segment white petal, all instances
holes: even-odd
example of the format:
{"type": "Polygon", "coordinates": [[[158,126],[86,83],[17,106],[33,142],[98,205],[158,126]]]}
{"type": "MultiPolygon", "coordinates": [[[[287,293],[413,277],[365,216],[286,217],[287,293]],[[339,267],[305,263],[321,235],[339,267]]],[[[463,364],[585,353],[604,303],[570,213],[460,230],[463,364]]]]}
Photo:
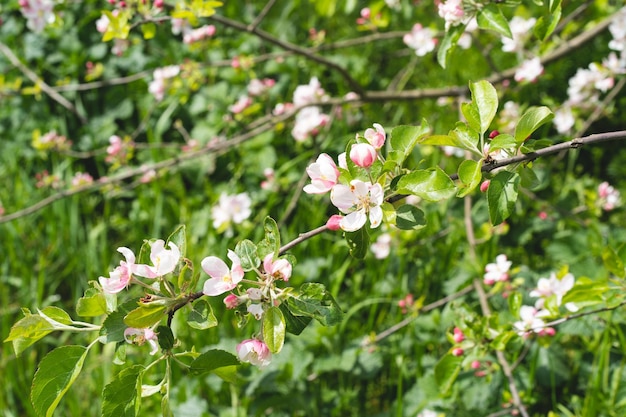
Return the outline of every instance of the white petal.
{"type": "Polygon", "coordinates": [[[371,208],[370,209],[369,216],[370,224],[372,228],[376,228],[381,224],[383,217],[383,212],[381,207],[380,206],[376,206],[371,208]]]}
{"type": "Polygon", "coordinates": [[[367,219],[367,215],[363,209],[351,213],[341,219],[340,225],[341,229],[348,232],[352,232],[361,229],[364,225],[367,219]]]}
{"type": "Polygon", "coordinates": [[[213,278],[222,278],[225,276],[229,275],[229,269],[225,262],[219,258],[213,256],[205,257],[201,262],[201,267],[207,274],[213,278]]]}
{"type": "Polygon", "coordinates": [[[345,213],[347,212],[356,204],[357,200],[350,187],[342,184],[338,184],[332,188],[330,197],[333,204],[340,210],[345,213]]]}

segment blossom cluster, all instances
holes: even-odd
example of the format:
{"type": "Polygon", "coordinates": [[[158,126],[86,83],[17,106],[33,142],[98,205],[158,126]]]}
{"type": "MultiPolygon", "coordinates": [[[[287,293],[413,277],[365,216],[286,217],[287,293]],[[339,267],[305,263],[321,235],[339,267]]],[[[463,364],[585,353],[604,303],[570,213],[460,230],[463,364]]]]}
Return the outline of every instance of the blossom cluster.
{"type": "Polygon", "coordinates": [[[168,84],[168,80],[177,76],[180,72],[180,67],[177,65],[168,66],[155,69],[153,73],[153,81],[149,85],[148,91],[154,96],[157,101],[163,100],[168,84]]]}
{"type": "Polygon", "coordinates": [[[307,85],[299,85],[294,92],[292,105],[299,109],[295,117],[295,124],[291,132],[293,137],[296,141],[301,142],[309,138],[317,135],[322,127],[328,124],[330,120],[330,116],[322,112],[322,109],[318,106],[311,105],[311,104],[326,100],[327,96],[318,79],[314,76],[307,85]]]}
{"type": "MultiPolygon", "coordinates": [[[[340,183],[340,169],[344,170],[348,169],[345,152],[338,156],[339,165],[328,155],[323,152],[306,170],[311,182],[303,188],[305,192],[311,194],[324,194],[330,191],[330,201],[346,216],[342,216],[337,225],[344,231],[352,232],[361,229],[366,223],[369,218],[370,227],[375,228],[382,224],[383,216],[382,206],[384,199],[384,191],[381,184],[357,179],[353,179],[347,184],[340,183]]],[[[368,127],[362,138],[357,134],[357,142],[352,145],[349,154],[350,160],[357,166],[363,168],[370,168],[375,161],[380,158],[379,151],[383,146],[386,140],[386,134],[384,128],[376,122],[373,129],[368,127]]]]}
{"type": "Polygon", "coordinates": [[[20,11],[27,20],[27,27],[34,32],[38,33],[43,31],[46,25],[54,23],[56,19],[53,9],[54,8],[54,4],[53,0],[19,0],[20,11]]]}

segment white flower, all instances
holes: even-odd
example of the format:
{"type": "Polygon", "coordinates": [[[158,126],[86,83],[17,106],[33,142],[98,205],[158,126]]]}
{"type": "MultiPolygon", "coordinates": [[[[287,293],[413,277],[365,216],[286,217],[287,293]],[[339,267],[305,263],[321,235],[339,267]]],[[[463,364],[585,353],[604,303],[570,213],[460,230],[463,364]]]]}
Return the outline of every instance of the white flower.
{"type": "Polygon", "coordinates": [[[213,225],[217,230],[223,225],[232,222],[236,224],[239,224],[251,216],[251,200],[247,193],[242,193],[235,195],[230,195],[222,193],[219,198],[218,204],[212,208],[213,225]]]}
{"type": "Polygon", "coordinates": [[[293,128],[291,133],[295,140],[301,142],[312,136],[317,135],[319,128],[327,124],[330,119],[328,115],[321,113],[321,109],[318,107],[312,106],[310,107],[306,107],[299,111],[296,116],[294,128],[293,128]]]}
{"type": "Polygon", "coordinates": [[[545,326],[545,322],[537,317],[538,310],[531,306],[522,306],[520,309],[520,321],[515,322],[513,325],[518,331],[519,335],[524,337],[529,335],[533,332],[539,332],[545,326]]]}
{"type": "Polygon", "coordinates": [[[299,85],[295,90],[293,96],[293,104],[298,107],[323,100],[326,97],[325,92],[317,78],[313,77],[307,85],[299,85]]]}
{"type": "Polygon", "coordinates": [[[542,64],[540,58],[537,57],[524,61],[519,68],[515,71],[514,79],[518,82],[524,81],[533,82],[543,73],[544,69],[542,64]]]}
{"type": "Polygon", "coordinates": [[[509,25],[512,35],[512,39],[507,37],[502,37],[502,43],[503,45],[502,50],[506,52],[512,52],[521,51],[527,38],[532,34],[531,28],[536,24],[536,19],[532,18],[527,20],[515,15],[509,23],[509,25]]]}
{"type": "Polygon", "coordinates": [[[562,134],[566,134],[570,132],[575,123],[575,119],[570,106],[566,105],[555,111],[553,122],[557,131],[562,134]]]}
{"type": "Polygon", "coordinates": [[[507,260],[507,255],[501,254],[496,257],[496,262],[487,264],[485,268],[484,281],[485,284],[490,285],[494,284],[496,282],[503,282],[508,280],[509,276],[508,272],[513,262],[507,260]]]}
{"type": "Polygon", "coordinates": [[[341,211],[347,215],[343,217],[340,223],[341,230],[352,232],[358,230],[364,226],[369,215],[370,225],[373,229],[381,224],[383,216],[381,205],[383,203],[384,193],[381,185],[377,183],[372,185],[370,182],[364,182],[360,180],[352,180],[349,186],[341,184],[336,185],[331,191],[331,202],[341,211]]]}
{"type": "Polygon", "coordinates": [[[371,251],[373,252],[376,259],[382,259],[387,258],[390,253],[391,245],[391,236],[387,233],[382,233],[377,239],[370,247],[371,251]]]}
{"type": "Polygon", "coordinates": [[[412,28],[411,32],[404,35],[403,42],[410,48],[414,50],[417,56],[423,56],[434,50],[437,42],[435,38],[435,32],[430,28],[425,28],[417,22],[412,28]]]}

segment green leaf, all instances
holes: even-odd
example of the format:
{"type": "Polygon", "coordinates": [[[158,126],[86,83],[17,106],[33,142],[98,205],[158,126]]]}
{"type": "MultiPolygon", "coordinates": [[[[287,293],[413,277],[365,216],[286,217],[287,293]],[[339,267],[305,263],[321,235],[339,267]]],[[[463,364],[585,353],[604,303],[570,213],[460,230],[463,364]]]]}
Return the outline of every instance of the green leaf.
{"type": "Polygon", "coordinates": [[[561,18],[562,14],[562,10],[560,6],[560,1],[558,7],[554,8],[549,14],[539,17],[533,29],[534,35],[543,42],[553,33],[561,18]]]}
{"type": "Polygon", "coordinates": [[[196,358],[190,365],[190,372],[194,375],[199,375],[214,371],[220,368],[229,366],[240,365],[240,362],[237,357],[230,353],[223,350],[215,349],[203,353],[196,358]]]}
{"type": "Polygon", "coordinates": [[[477,132],[479,132],[481,128],[480,121],[480,116],[478,108],[476,103],[474,101],[470,102],[465,102],[461,104],[461,109],[462,113],[466,120],[469,127],[477,132]]]}
{"type": "Polygon", "coordinates": [[[245,239],[237,244],[234,251],[239,256],[243,270],[248,271],[252,270],[258,267],[261,261],[260,260],[257,253],[257,248],[255,244],[249,240],[245,239]]]}
{"type": "Polygon", "coordinates": [[[406,230],[412,230],[421,228],[426,225],[426,221],[424,212],[418,208],[413,205],[407,204],[398,207],[396,213],[396,217],[395,221],[396,225],[399,229],[406,230]]]}
{"type": "Polygon", "coordinates": [[[364,259],[367,253],[369,246],[369,235],[367,231],[366,227],[362,227],[362,228],[356,231],[352,232],[345,232],[344,235],[348,244],[350,253],[354,258],[360,259],[364,259]]]}
{"type": "Polygon", "coordinates": [[[124,317],[137,306],[137,300],[131,300],[119,306],[117,310],[109,314],[103,323],[100,332],[101,339],[102,343],[110,343],[121,342],[125,340],[124,336],[124,332],[128,326],[124,322],[124,317]]]}
{"type": "Polygon", "coordinates": [[[127,326],[135,328],[148,328],[160,321],[164,316],[166,306],[149,303],[150,304],[143,304],[131,311],[125,316],[123,321],[127,326]]]}
{"type": "Polygon", "coordinates": [[[606,246],[602,253],[602,257],[605,268],[610,272],[619,278],[623,278],[626,276],[626,272],[624,268],[624,264],[622,260],[616,252],[610,247],[606,246]]]}
{"type": "Polygon", "coordinates": [[[511,293],[510,293],[508,297],[508,300],[509,310],[512,316],[517,317],[519,317],[519,314],[523,299],[522,294],[519,292],[515,291],[511,293]]]}
{"type": "Polygon", "coordinates": [[[238,366],[234,365],[224,366],[214,369],[212,373],[220,378],[225,381],[232,384],[236,384],[240,382],[240,379],[238,375],[237,370],[238,366]]]}
{"type": "Polygon", "coordinates": [[[31,401],[35,410],[38,415],[48,417],[52,416],[57,406],[66,392],[78,376],[82,368],[88,349],[82,346],[75,346],[71,345],[57,348],[46,355],[41,361],[34,377],[31,392],[31,401]]]}
{"type": "Polygon", "coordinates": [[[438,167],[425,170],[416,170],[402,177],[398,183],[398,191],[403,194],[412,194],[420,197],[426,200],[435,202],[452,197],[456,194],[456,187],[454,183],[446,173],[438,167]]]}
{"type": "Polygon", "coordinates": [[[279,252],[280,246],[280,235],[277,224],[274,219],[268,216],[264,221],[264,230],[265,234],[264,238],[257,246],[257,253],[262,260],[267,254],[272,253],[277,257],[279,252]]]}
{"type": "Polygon", "coordinates": [[[141,29],[145,40],[152,39],[156,34],[156,25],[152,22],[146,22],[141,25],[141,29]]]}
{"type": "Polygon", "coordinates": [[[398,126],[392,129],[389,141],[389,145],[393,153],[389,153],[389,159],[395,160],[398,166],[402,166],[404,162],[412,152],[416,144],[419,143],[422,138],[429,133],[430,129],[426,121],[424,119],[420,126],[407,126],[409,125],[398,126]]]}
{"type": "Polygon", "coordinates": [[[40,309],[40,314],[53,320],[64,325],[72,325],[72,320],[68,313],[62,309],[54,306],[48,306],[41,310],[40,309]]]}
{"type": "Polygon", "coordinates": [[[435,376],[435,380],[442,394],[447,395],[450,391],[460,371],[463,358],[454,356],[450,354],[446,354],[435,366],[434,372],[435,376]]]}
{"type": "Polygon", "coordinates": [[[534,132],[542,125],[550,121],[555,116],[548,107],[542,106],[538,107],[529,108],[522,116],[516,126],[515,131],[515,140],[517,144],[521,144],[534,132]]]}
{"type": "Polygon", "coordinates": [[[481,169],[483,160],[481,159],[480,161],[466,160],[461,163],[458,170],[459,179],[461,183],[456,197],[463,197],[474,191],[477,186],[479,185],[482,178],[482,174],[481,169]]]}
{"type": "Polygon", "coordinates": [[[289,309],[293,315],[300,316],[306,316],[315,319],[325,326],[331,326],[340,323],[343,317],[343,313],[335,300],[322,284],[318,283],[305,283],[300,288],[298,293],[287,300],[289,309]]]}
{"type": "Polygon", "coordinates": [[[79,299],[76,306],[76,313],[82,317],[95,317],[103,315],[107,313],[107,309],[106,298],[102,292],[94,288],[88,288],[85,292],[84,296],[79,299]]]}
{"type": "Polygon", "coordinates": [[[445,69],[446,67],[448,58],[454,49],[459,39],[465,30],[465,25],[458,25],[450,27],[447,31],[444,38],[440,44],[438,50],[437,55],[437,59],[440,66],[445,69]]]}
{"type": "Polygon", "coordinates": [[[166,248],[170,242],[176,245],[180,251],[182,259],[186,256],[186,229],[185,225],[179,225],[174,231],[168,238],[166,244],[166,248]]]}
{"type": "Polygon", "coordinates": [[[500,171],[491,181],[487,193],[487,200],[489,208],[489,214],[492,224],[496,225],[501,223],[512,214],[518,195],[518,190],[520,178],[518,174],[507,171],[500,171]]]}
{"type": "Polygon", "coordinates": [[[470,83],[470,88],[472,95],[472,102],[476,104],[478,112],[480,124],[480,129],[479,131],[482,135],[486,132],[497,112],[498,106],[498,96],[494,87],[487,81],[474,82],[476,83],[470,83]]]}
{"type": "Polygon", "coordinates": [[[502,351],[506,349],[506,346],[510,340],[518,335],[516,331],[506,331],[508,332],[503,332],[496,336],[494,340],[490,344],[491,347],[496,350],[502,351]]]}
{"type": "Polygon", "coordinates": [[[476,17],[477,19],[478,27],[485,30],[492,30],[508,38],[512,38],[512,34],[507,20],[501,12],[500,8],[494,4],[486,4],[478,13],[476,17]]]}
{"type": "Polygon", "coordinates": [[[139,413],[141,398],[141,384],[143,375],[145,368],[139,365],[134,365],[119,372],[111,382],[104,387],[101,417],[136,417],[139,413]]]}
{"type": "Polygon", "coordinates": [[[482,158],[482,152],[478,147],[480,137],[478,132],[466,124],[461,122],[457,122],[455,129],[450,131],[448,135],[435,135],[429,136],[421,140],[419,144],[441,146],[451,146],[470,151],[476,155],[482,158]]]}
{"type": "Polygon", "coordinates": [[[54,327],[45,319],[39,315],[28,313],[25,317],[17,321],[11,328],[9,335],[3,342],[12,342],[16,356],[20,356],[23,351],[30,346],[53,331],[54,331],[54,327]]]}
{"type": "Polygon", "coordinates": [[[312,321],[312,317],[302,316],[296,316],[292,314],[288,307],[288,303],[281,303],[279,306],[285,320],[286,328],[286,332],[296,335],[299,335],[308,325],[312,321]]]}
{"type": "Polygon", "coordinates": [[[216,326],[218,323],[210,304],[206,299],[200,298],[192,303],[192,309],[187,318],[187,324],[194,329],[203,330],[216,326]]]}
{"type": "Polygon", "coordinates": [[[281,351],[284,343],[285,335],[285,320],[281,311],[278,307],[273,306],[264,312],[262,324],[263,338],[271,353],[275,354],[281,351]]]}
{"type": "Polygon", "coordinates": [[[494,152],[501,149],[512,150],[516,148],[517,144],[514,137],[508,134],[501,134],[492,139],[489,143],[489,152],[494,152]]]}
{"type": "Polygon", "coordinates": [[[162,325],[158,326],[156,331],[157,333],[158,343],[162,350],[170,350],[174,347],[175,340],[174,336],[170,327],[162,325]]]}

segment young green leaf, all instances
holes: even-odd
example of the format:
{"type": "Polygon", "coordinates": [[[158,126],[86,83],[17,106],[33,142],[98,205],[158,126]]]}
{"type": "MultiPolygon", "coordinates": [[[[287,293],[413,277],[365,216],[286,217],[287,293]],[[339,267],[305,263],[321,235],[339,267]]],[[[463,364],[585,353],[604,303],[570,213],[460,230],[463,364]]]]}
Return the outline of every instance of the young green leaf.
{"type": "Polygon", "coordinates": [[[477,19],[478,27],[485,30],[492,30],[504,36],[512,39],[513,36],[510,29],[508,22],[497,5],[491,3],[484,6],[478,13],[476,17],[477,19]]]}
{"type": "Polygon", "coordinates": [[[185,225],[179,225],[175,230],[168,238],[165,246],[168,247],[170,242],[174,243],[178,248],[183,258],[186,256],[186,229],[185,225]]]}
{"type": "Polygon", "coordinates": [[[322,284],[318,283],[306,283],[301,286],[297,295],[287,299],[289,309],[293,315],[311,317],[315,319],[325,326],[331,326],[340,323],[344,314],[335,300],[322,284]]]}
{"type": "Polygon", "coordinates": [[[264,238],[257,246],[257,251],[260,258],[263,259],[267,254],[272,253],[277,257],[280,247],[280,235],[277,224],[274,219],[268,216],[264,221],[264,230],[265,234],[264,238]]]}
{"type": "Polygon", "coordinates": [[[54,327],[44,318],[37,314],[32,314],[28,313],[26,316],[16,322],[11,328],[9,335],[3,342],[12,342],[16,356],[20,356],[23,351],[30,346],[45,336],[54,331],[54,327]]]}
{"type": "Polygon", "coordinates": [[[626,272],[623,261],[615,251],[610,246],[606,246],[602,253],[602,258],[605,268],[610,272],[619,278],[623,278],[626,276],[626,272]]]}
{"type": "Polygon", "coordinates": [[[550,121],[555,116],[548,107],[542,106],[540,107],[534,107],[527,110],[522,116],[518,122],[515,129],[515,140],[518,145],[522,143],[534,132],[542,125],[550,121]]]}
{"type": "Polygon", "coordinates": [[[129,301],[119,306],[117,310],[109,314],[103,323],[100,332],[101,339],[102,343],[121,342],[125,340],[124,335],[124,330],[128,327],[124,322],[124,317],[137,306],[137,300],[129,300],[129,301]]]}
{"type": "Polygon", "coordinates": [[[124,317],[124,324],[130,327],[139,328],[147,328],[159,322],[164,316],[166,306],[162,305],[155,305],[150,303],[148,304],[143,304],[131,311],[124,317]]]}
{"type": "Polygon", "coordinates": [[[451,355],[452,354],[445,354],[435,366],[434,372],[435,374],[435,380],[441,393],[445,395],[449,393],[460,371],[461,365],[463,358],[451,355]]]}
{"type": "Polygon", "coordinates": [[[84,296],[77,301],[76,312],[80,317],[95,317],[103,315],[107,313],[107,309],[106,298],[102,292],[90,286],[85,292],[84,296]]]}
{"type": "Polygon", "coordinates": [[[240,259],[242,267],[244,271],[249,271],[254,269],[258,267],[261,261],[260,260],[257,253],[257,247],[254,243],[246,239],[237,243],[234,251],[240,259]]]}
{"type": "Polygon", "coordinates": [[[299,335],[308,325],[312,321],[312,317],[302,316],[297,316],[291,313],[287,303],[281,303],[279,306],[285,320],[286,332],[296,335],[299,335]]]}
{"type": "Polygon", "coordinates": [[[82,346],[75,346],[71,345],[57,348],[46,355],[42,360],[34,377],[31,392],[31,401],[35,410],[39,416],[51,417],[62,398],[78,376],[82,368],[88,349],[82,346]]]}
{"type": "Polygon", "coordinates": [[[426,121],[424,119],[420,126],[411,126],[405,125],[395,127],[391,132],[389,142],[392,153],[389,154],[389,158],[395,161],[399,167],[402,165],[406,159],[411,153],[416,144],[419,143],[422,138],[429,133],[430,129],[426,121]]]}
{"type": "Polygon", "coordinates": [[[240,361],[232,354],[223,350],[213,349],[199,355],[190,365],[190,372],[194,375],[200,375],[205,373],[212,372],[219,368],[236,365],[240,365],[240,361]]]}
{"type": "Polygon", "coordinates": [[[474,129],[466,124],[461,122],[457,122],[455,129],[450,131],[448,135],[434,135],[428,136],[420,140],[420,144],[440,146],[451,146],[467,150],[480,157],[482,156],[482,152],[478,146],[480,138],[478,131],[474,129]]]}
{"type": "Polygon", "coordinates": [[[475,103],[477,108],[480,122],[480,134],[485,134],[497,112],[498,106],[498,96],[494,87],[487,81],[483,80],[469,84],[472,96],[472,102],[475,103]]]}
{"type": "Polygon", "coordinates": [[[210,304],[206,299],[200,298],[193,303],[192,308],[187,319],[187,324],[194,329],[203,330],[216,326],[218,323],[210,304]]]}
{"type": "Polygon", "coordinates": [[[445,69],[446,67],[448,58],[454,49],[459,39],[465,30],[465,25],[461,25],[453,26],[448,29],[445,34],[444,38],[440,44],[437,53],[437,59],[440,66],[445,69]]]}
{"type": "Polygon", "coordinates": [[[492,178],[487,193],[487,199],[490,219],[493,225],[500,224],[512,214],[518,195],[518,190],[520,178],[518,174],[507,171],[501,171],[492,178]]]}
{"type": "Polygon", "coordinates": [[[426,200],[434,202],[449,198],[455,195],[456,191],[456,186],[447,174],[438,167],[427,170],[416,170],[402,177],[398,183],[398,191],[403,194],[413,194],[426,200]]]}
{"type": "Polygon", "coordinates": [[[466,160],[461,163],[458,170],[459,179],[461,183],[456,197],[463,197],[474,191],[477,186],[479,185],[482,178],[482,174],[481,169],[483,160],[481,159],[480,161],[466,160]]]}
{"type": "Polygon", "coordinates": [[[110,383],[106,385],[103,391],[103,400],[101,413],[102,417],[133,417],[138,416],[141,402],[141,384],[143,375],[145,368],[139,365],[134,365],[119,372],[110,383]]]}
{"type": "Polygon", "coordinates": [[[278,307],[273,306],[266,310],[263,316],[262,326],[263,334],[263,339],[271,353],[275,354],[281,351],[284,343],[285,335],[285,320],[281,311],[278,307]]]}

